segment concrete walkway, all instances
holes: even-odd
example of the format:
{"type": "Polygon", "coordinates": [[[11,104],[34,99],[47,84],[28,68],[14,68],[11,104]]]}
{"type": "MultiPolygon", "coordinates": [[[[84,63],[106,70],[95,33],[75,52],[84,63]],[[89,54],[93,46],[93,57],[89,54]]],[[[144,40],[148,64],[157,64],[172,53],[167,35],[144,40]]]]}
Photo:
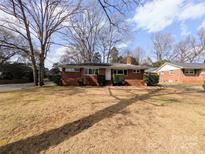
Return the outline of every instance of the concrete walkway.
{"type": "Polygon", "coordinates": [[[25,88],[29,88],[33,86],[33,83],[22,83],[24,84],[20,83],[22,84],[0,84],[0,92],[10,91],[24,89],[25,88]]]}

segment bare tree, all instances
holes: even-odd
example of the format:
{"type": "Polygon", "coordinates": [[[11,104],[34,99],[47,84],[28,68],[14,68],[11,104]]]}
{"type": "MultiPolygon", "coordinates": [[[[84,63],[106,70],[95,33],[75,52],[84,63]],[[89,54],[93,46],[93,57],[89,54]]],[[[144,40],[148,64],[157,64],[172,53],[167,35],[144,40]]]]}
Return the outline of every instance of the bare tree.
{"type": "Polygon", "coordinates": [[[155,33],[152,37],[152,41],[154,50],[154,52],[158,61],[161,60],[165,59],[169,59],[170,54],[173,46],[173,42],[174,40],[171,34],[170,33],[166,33],[158,32],[159,33],[155,33]]]}
{"type": "Polygon", "coordinates": [[[183,40],[176,44],[174,51],[174,53],[171,59],[171,60],[179,62],[187,62],[191,63],[194,62],[199,61],[199,59],[203,58],[205,54],[205,33],[204,29],[202,29],[198,32],[197,37],[195,37],[190,35],[188,36],[183,40]]]}
{"type": "Polygon", "coordinates": [[[187,37],[183,40],[176,44],[174,51],[173,58],[172,56],[173,61],[182,62],[190,62],[194,60],[194,56],[193,58],[192,53],[190,50],[192,49],[192,45],[194,41],[195,43],[195,39],[193,37],[189,36],[187,37]]]}
{"type": "Polygon", "coordinates": [[[152,65],[153,63],[152,59],[150,59],[152,58],[148,56],[146,57],[142,60],[142,64],[147,65],[152,65]]]}
{"type": "Polygon", "coordinates": [[[75,50],[75,47],[70,46],[72,47],[67,48],[65,52],[60,58],[60,62],[61,64],[76,63],[82,63],[83,61],[82,57],[79,51],[80,50],[75,50]]]}
{"type": "Polygon", "coordinates": [[[18,44],[10,44],[1,40],[5,44],[7,44],[7,47],[14,48],[18,49],[28,54],[32,62],[34,79],[35,85],[38,85],[37,74],[37,66],[39,69],[39,83],[41,87],[45,83],[43,82],[44,72],[44,62],[46,58],[48,52],[52,43],[52,36],[63,28],[66,23],[67,19],[78,11],[81,1],[75,2],[71,0],[25,0],[27,1],[19,0],[1,0],[0,6],[0,10],[8,16],[12,17],[13,20],[5,18],[1,19],[1,23],[0,27],[4,28],[8,30],[16,33],[24,38],[27,42],[29,48],[23,48],[18,46],[18,44]],[[39,59],[39,68],[37,65],[37,59],[39,59]],[[34,52],[37,51],[37,54],[34,52]],[[35,56],[38,55],[38,57],[35,56]]]}
{"type": "Polygon", "coordinates": [[[138,47],[134,50],[133,55],[136,60],[136,63],[141,64],[143,60],[144,53],[144,49],[140,47],[138,47]]]}
{"type": "Polygon", "coordinates": [[[113,14],[119,14],[119,13],[124,16],[124,12],[125,12],[130,9],[134,7],[132,6],[138,6],[143,4],[145,2],[142,0],[116,0],[118,1],[110,0],[97,0],[98,4],[100,5],[104,12],[111,25],[119,27],[119,25],[114,21],[112,17],[113,17],[113,14]]]}
{"type": "MultiPolygon", "coordinates": [[[[78,56],[74,59],[79,59],[79,55],[81,55],[81,60],[84,60],[81,62],[94,62],[94,58],[95,59],[97,54],[100,54],[100,58],[101,56],[103,62],[108,62],[110,59],[110,53],[112,48],[122,41],[122,34],[120,30],[119,31],[117,27],[111,25],[105,16],[102,15],[102,11],[99,10],[95,4],[92,4],[81,13],[80,14],[76,14],[71,20],[72,21],[67,30],[65,37],[67,39],[68,45],[70,49],[67,55],[71,55],[78,56]],[[76,54],[72,53],[76,52],[76,54]]],[[[73,59],[70,56],[63,56],[66,57],[70,57],[69,59],[73,59]]]]}
{"type": "Polygon", "coordinates": [[[83,13],[75,15],[71,20],[71,24],[67,29],[67,35],[66,35],[69,45],[75,50],[79,50],[80,53],[85,63],[86,62],[93,62],[94,53],[95,53],[97,46],[97,38],[99,35],[102,24],[101,22],[103,17],[99,17],[98,15],[98,11],[86,9],[86,10],[83,11],[83,13]]]}
{"type": "MultiPolygon", "coordinates": [[[[19,54],[19,50],[15,49],[8,48],[7,45],[6,45],[0,41],[0,65],[6,62],[12,58],[13,56],[17,55],[18,52],[19,54]]],[[[24,45],[21,43],[23,43],[23,39],[19,37],[14,35],[10,32],[5,30],[5,29],[0,28],[0,40],[4,40],[4,41],[12,43],[24,45]]]]}
{"type": "Polygon", "coordinates": [[[7,48],[4,48],[0,47],[0,65],[1,65],[6,62],[10,59],[12,58],[10,57],[12,57],[17,53],[15,52],[14,52],[7,48]]]}
{"type": "Polygon", "coordinates": [[[112,48],[116,46],[124,41],[126,37],[126,33],[124,33],[128,30],[126,30],[126,26],[120,23],[120,21],[118,21],[118,25],[121,25],[119,26],[124,27],[123,30],[119,31],[116,27],[111,25],[108,23],[105,24],[102,28],[100,32],[100,34],[98,42],[99,49],[98,49],[102,55],[103,58],[102,59],[103,62],[106,63],[110,62],[111,54],[111,52],[112,48]]]}

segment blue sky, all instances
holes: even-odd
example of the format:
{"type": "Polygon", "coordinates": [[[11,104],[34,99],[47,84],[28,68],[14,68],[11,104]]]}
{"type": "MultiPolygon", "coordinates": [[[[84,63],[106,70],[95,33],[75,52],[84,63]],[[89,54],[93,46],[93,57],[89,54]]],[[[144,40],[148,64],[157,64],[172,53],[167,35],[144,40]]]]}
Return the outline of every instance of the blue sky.
{"type": "Polygon", "coordinates": [[[160,32],[167,32],[171,33],[174,37],[176,42],[179,41],[185,37],[190,34],[195,35],[200,28],[205,27],[205,1],[203,0],[152,0],[154,1],[149,1],[145,3],[142,7],[136,8],[133,16],[128,19],[133,25],[133,31],[137,31],[132,42],[128,45],[132,49],[137,48],[135,47],[140,46],[145,49],[147,55],[152,55],[152,48],[151,37],[153,33],[160,32]]]}
{"type": "MultiPolygon", "coordinates": [[[[154,58],[152,48],[151,37],[154,33],[159,32],[167,32],[172,33],[174,37],[176,42],[181,40],[185,37],[190,34],[195,35],[199,29],[205,27],[205,0],[150,0],[145,2],[142,6],[135,8],[126,13],[126,17],[127,17],[126,21],[130,26],[130,30],[132,34],[132,39],[122,43],[121,46],[124,46],[124,49],[121,49],[121,52],[127,48],[132,50],[139,46],[143,48],[148,56],[154,58]]],[[[58,61],[60,56],[62,52],[58,52],[63,48],[55,46],[49,55],[45,66],[51,67],[52,63],[58,61]]]]}

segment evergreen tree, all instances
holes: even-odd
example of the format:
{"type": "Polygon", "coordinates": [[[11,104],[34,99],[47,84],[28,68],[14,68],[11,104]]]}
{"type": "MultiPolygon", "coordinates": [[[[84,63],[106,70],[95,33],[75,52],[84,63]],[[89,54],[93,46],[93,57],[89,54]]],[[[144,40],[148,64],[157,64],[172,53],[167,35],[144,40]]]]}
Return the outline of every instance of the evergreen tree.
{"type": "Polygon", "coordinates": [[[117,59],[119,59],[118,54],[119,56],[119,51],[115,48],[117,47],[113,47],[111,50],[111,63],[116,63],[120,60],[117,59]]]}

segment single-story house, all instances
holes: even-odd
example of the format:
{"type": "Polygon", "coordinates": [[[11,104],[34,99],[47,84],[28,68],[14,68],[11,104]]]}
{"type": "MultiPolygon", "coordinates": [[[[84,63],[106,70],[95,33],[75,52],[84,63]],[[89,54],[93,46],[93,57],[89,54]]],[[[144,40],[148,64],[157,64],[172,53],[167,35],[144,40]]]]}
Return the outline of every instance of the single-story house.
{"type": "Polygon", "coordinates": [[[205,80],[205,63],[166,63],[157,69],[157,73],[159,74],[159,82],[164,83],[164,82],[173,83],[195,83],[204,82],[205,80]]]}
{"type": "Polygon", "coordinates": [[[62,85],[73,85],[71,86],[79,85],[79,80],[83,79],[86,83],[88,85],[98,85],[97,79],[97,75],[104,75],[106,80],[106,85],[112,85],[112,80],[113,74],[124,74],[125,76],[125,82],[129,85],[135,86],[140,85],[144,85],[143,79],[144,71],[147,67],[148,66],[136,65],[131,64],[131,58],[127,57],[127,64],[115,63],[111,64],[105,63],[90,63],[74,64],[70,64],[64,65],[60,67],[61,71],[61,75],[62,85]]]}

